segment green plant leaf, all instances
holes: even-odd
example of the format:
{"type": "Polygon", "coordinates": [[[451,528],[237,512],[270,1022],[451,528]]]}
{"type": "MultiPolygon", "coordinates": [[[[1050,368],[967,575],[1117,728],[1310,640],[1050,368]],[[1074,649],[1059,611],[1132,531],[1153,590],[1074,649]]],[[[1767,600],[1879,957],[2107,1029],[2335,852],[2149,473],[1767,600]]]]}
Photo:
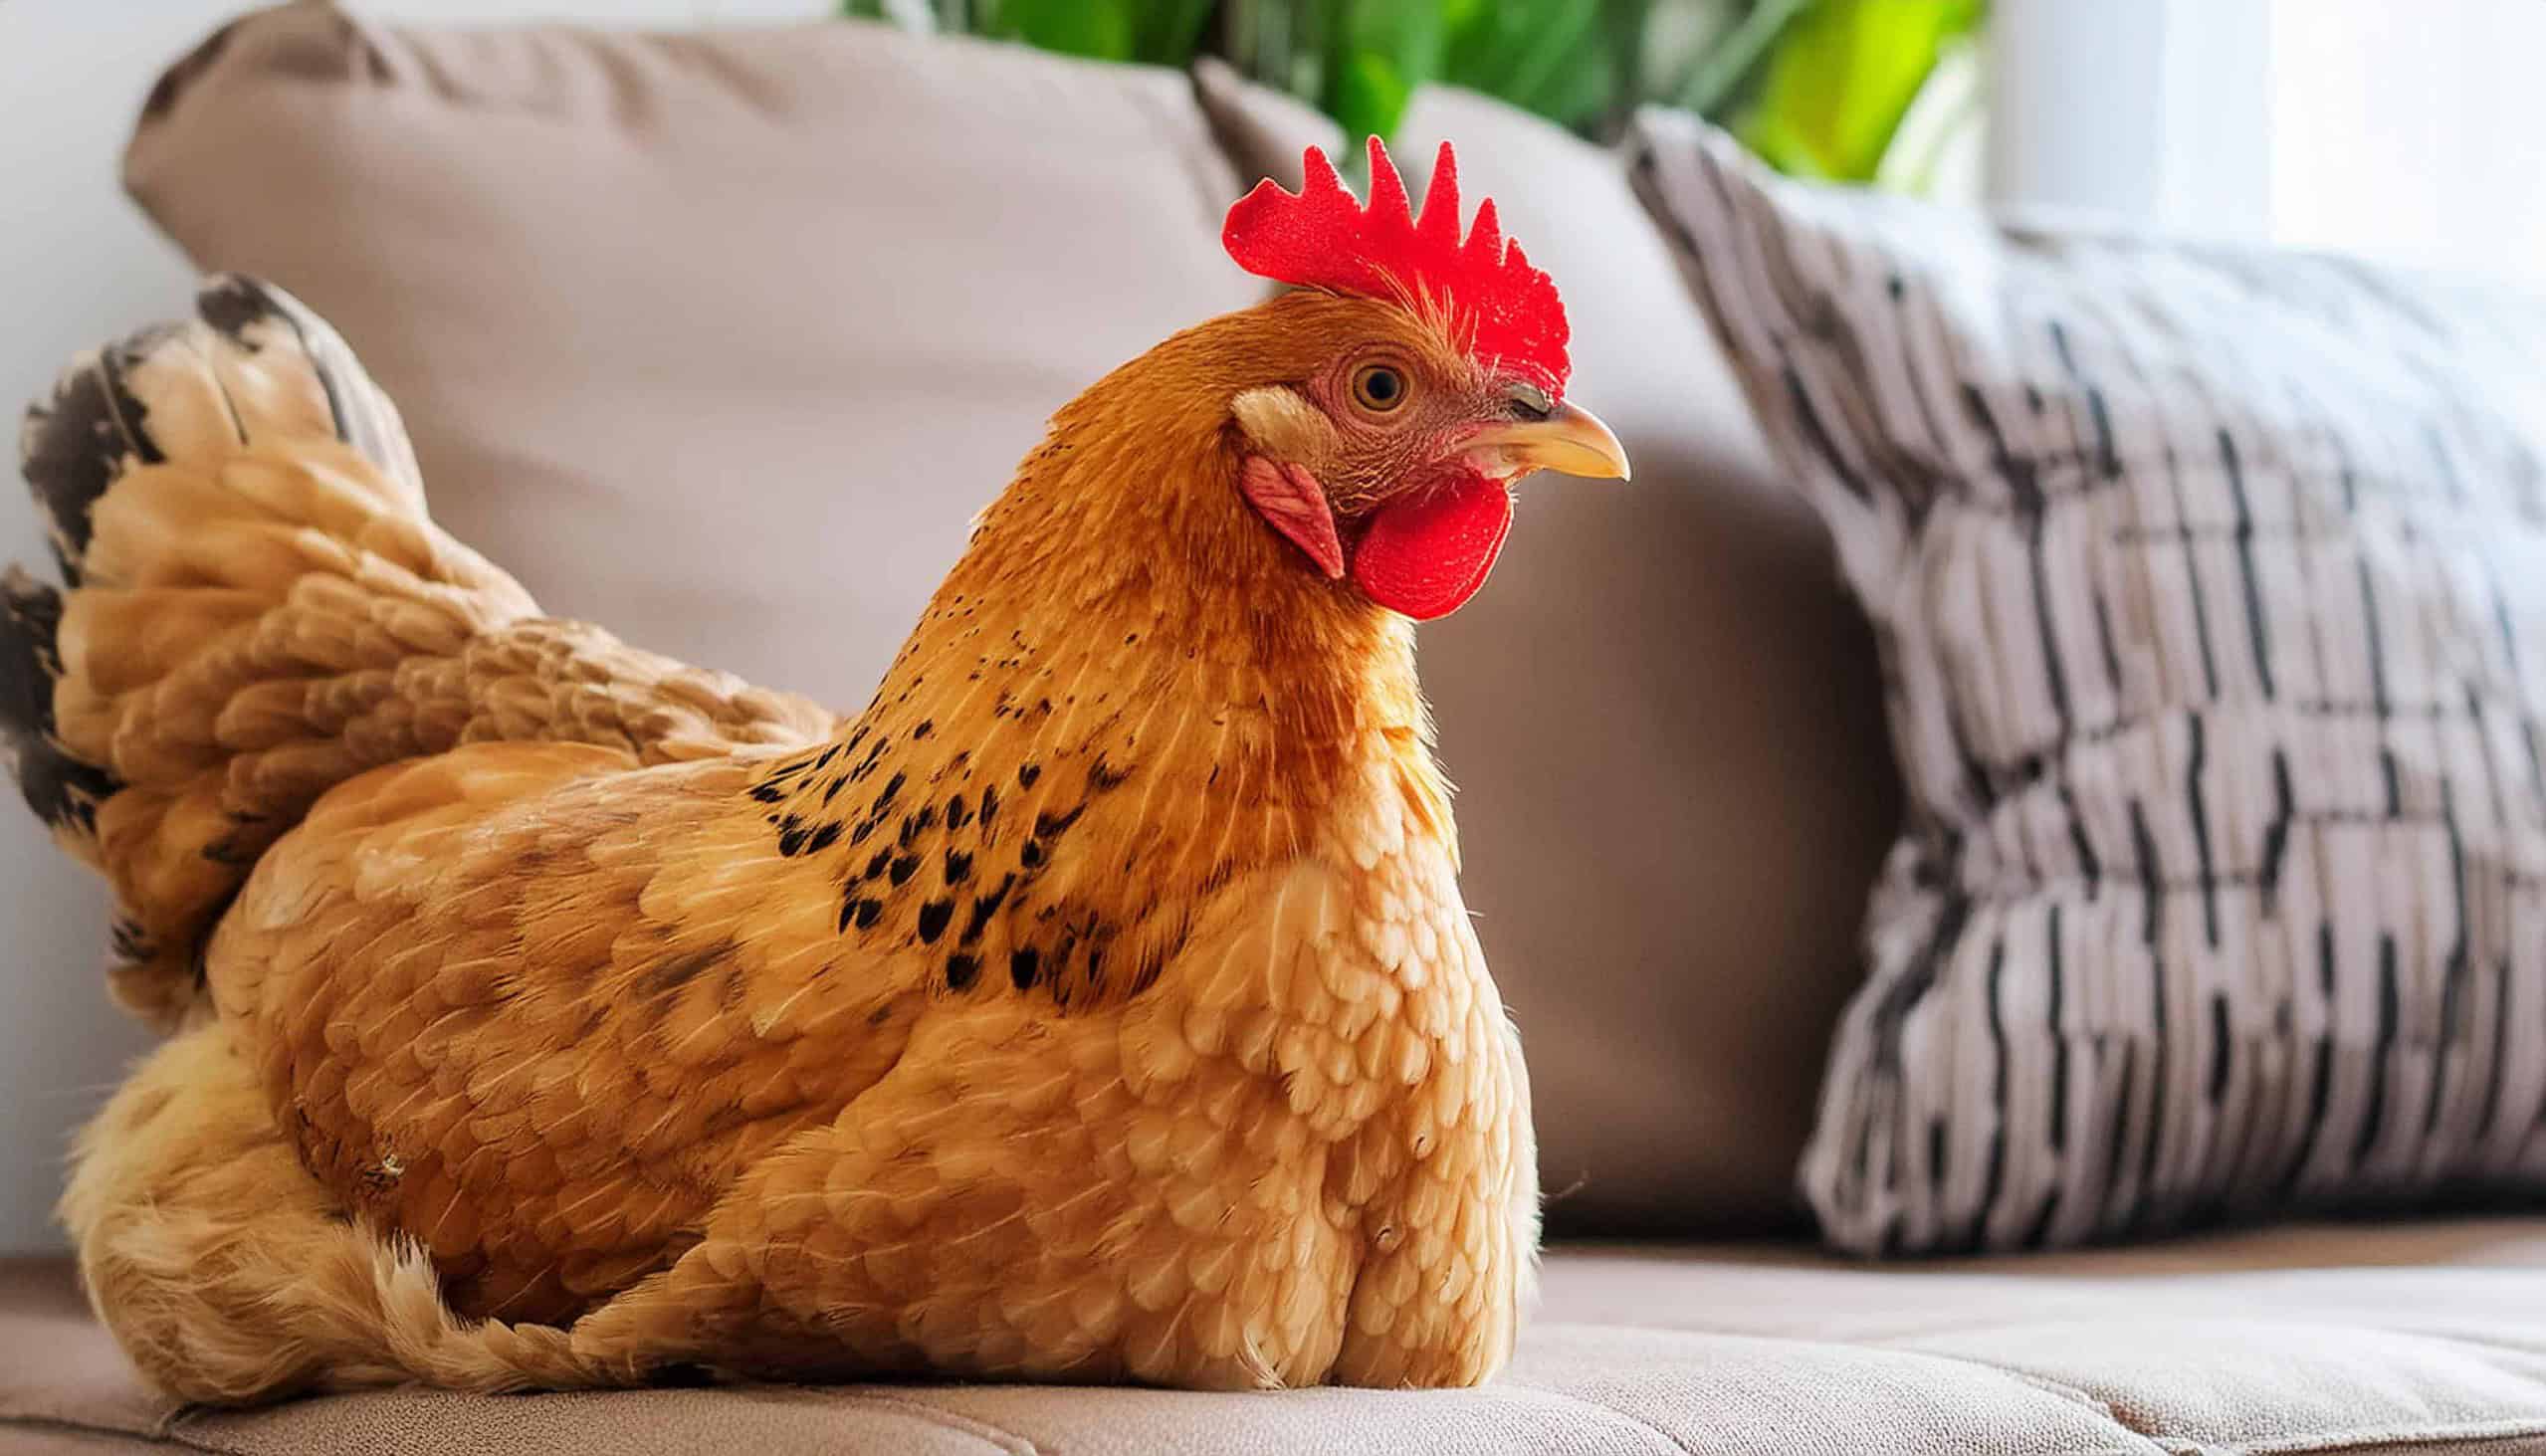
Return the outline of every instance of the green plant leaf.
{"type": "Polygon", "coordinates": [[[1439,74],[1443,54],[1444,29],[1442,7],[1434,0],[1328,0],[1325,109],[1343,125],[1350,141],[1366,133],[1385,136],[1393,132],[1414,90],[1439,74]]]}
{"type": "Polygon", "coordinates": [[[1971,200],[1980,180],[1986,86],[1982,45],[1971,36],[1949,43],[1896,128],[1872,182],[1877,188],[1934,197],[1943,189],[1956,188],[1963,200],[1971,200]]]}
{"type": "Polygon", "coordinates": [[[1062,54],[1106,60],[1129,61],[1136,58],[1136,9],[1143,9],[1138,0],[998,0],[990,33],[1062,54]]]}
{"type": "Polygon", "coordinates": [[[1258,84],[1315,101],[1319,76],[1315,68],[1302,65],[1301,23],[1315,12],[1290,0],[1225,0],[1218,18],[1215,37],[1217,53],[1241,75],[1258,84]]]}
{"type": "Polygon", "coordinates": [[[1873,178],[1900,122],[1948,43],[1971,32],[1984,17],[1984,0],[1814,0],[1786,30],[1769,59],[1759,94],[1734,127],[1744,141],[1779,169],[1800,175],[1858,182],[1873,178]]]}
{"type": "Polygon", "coordinates": [[[1214,7],[1214,0],[1149,0],[1140,6],[1140,14],[1135,29],[1135,58],[1150,65],[1188,66],[1198,52],[1214,7]]]}
{"type": "Polygon", "coordinates": [[[1751,88],[1793,24],[1813,6],[1814,0],[1756,0],[1731,25],[1715,35],[1677,93],[1677,104],[1719,120],[1745,91],[1751,88]]]}
{"type": "Polygon", "coordinates": [[[1350,139],[1373,133],[1383,137],[1393,130],[1410,99],[1413,83],[1388,57],[1377,52],[1343,53],[1330,81],[1327,107],[1350,139]]]}
{"type": "Polygon", "coordinates": [[[1567,125],[1588,126],[1598,122],[1617,101],[1620,70],[1608,13],[1616,0],[1505,0],[1502,4],[1443,8],[1449,23],[1440,80],[1492,96],[1567,125]]]}
{"type": "MultiPolygon", "coordinates": [[[[1436,80],[1481,92],[1593,137],[1610,136],[1635,104],[1661,100],[1728,123],[1770,163],[1790,172],[1852,181],[1932,175],[1938,144],[1933,136],[1911,139],[1911,156],[1878,173],[1914,102],[1948,50],[1968,38],[1985,18],[1986,0],[840,0],[841,13],[913,29],[998,37],[1080,57],[1182,67],[1205,51],[1221,56],[1247,78],[1316,104],[1354,136],[1392,133],[1417,90],[1436,80]]],[[[1974,93],[1940,100],[1938,132],[1979,106],[1974,93]]]]}
{"type": "MultiPolygon", "coordinates": [[[[943,11],[945,21],[951,23],[960,20],[950,8],[961,0],[842,0],[841,13],[848,18],[889,22],[908,30],[931,34],[941,28],[943,11]]],[[[959,23],[953,28],[964,29],[959,23]]]]}

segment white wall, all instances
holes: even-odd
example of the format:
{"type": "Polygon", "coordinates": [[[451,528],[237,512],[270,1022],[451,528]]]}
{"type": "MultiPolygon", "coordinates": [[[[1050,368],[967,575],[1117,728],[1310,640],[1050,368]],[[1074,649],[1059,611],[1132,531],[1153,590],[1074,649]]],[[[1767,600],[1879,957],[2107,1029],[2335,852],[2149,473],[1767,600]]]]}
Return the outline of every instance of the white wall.
{"type": "Polygon", "coordinates": [[[2546,53],[2546,2],[2518,0],[1999,0],[1993,18],[1988,195],[2002,202],[2109,211],[2192,234],[2348,252],[2397,263],[2546,287],[2546,175],[2534,162],[2546,123],[2546,89],[2534,84],[2536,58],[2546,53]]]}
{"type": "Polygon", "coordinates": [[[2533,285],[2546,285],[2546,168],[2538,163],[2546,130],[2546,89],[2537,84],[2537,65],[2546,54],[2546,4],[2536,0],[2270,0],[2273,58],[2271,71],[2273,238],[2302,246],[2338,247],[2442,270],[2495,274],[2533,285]]]}
{"type": "MultiPolygon", "coordinates": [[[[76,351],[185,306],[191,272],[124,198],[116,182],[119,151],[143,96],[161,68],[238,10],[247,0],[0,0],[0,420],[37,395],[76,351]]],[[[66,1136],[106,1092],[145,1039],[104,999],[105,896],[89,875],[55,853],[6,788],[0,792],[0,1253],[56,1246],[50,1215],[66,1136]]],[[[361,5],[359,11],[443,22],[549,18],[659,25],[804,18],[829,12],[825,0],[419,0],[361,5]]],[[[0,559],[42,560],[42,537],[23,494],[0,479],[0,559]]]]}
{"type": "Polygon", "coordinates": [[[2269,15],[2263,0],[2002,0],[1992,14],[1989,196],[2009,203],[2120,214],[2203,235],[2260,239],[2269,231],[2268,129],[2269,15]]]}

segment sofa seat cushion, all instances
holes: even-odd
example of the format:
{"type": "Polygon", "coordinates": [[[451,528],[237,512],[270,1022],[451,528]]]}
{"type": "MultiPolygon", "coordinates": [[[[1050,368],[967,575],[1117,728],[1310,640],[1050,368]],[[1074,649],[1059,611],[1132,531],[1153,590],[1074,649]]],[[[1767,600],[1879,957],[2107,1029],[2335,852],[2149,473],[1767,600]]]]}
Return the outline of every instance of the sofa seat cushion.
{"type": "Polygon", "coordinates": [[[746,1450],[766,1456],[874,1450],[923,1454],[1178,1452],[1476,1453],[2085,1453],[2546,1451],[2546,1218],[2380,1227],[2302,1226],[2124,1251],[1876,1269],[1780,1246],[1568,1248],[1549,1255],[1543,1302],[1510,1374],[1481,1390],[1410,1392],[1323,1389],[1263,1395],[1015,1386],[756,1387],[499,1397],[407,1390],[314,1399],[242,1414],[175,1410],[141,1392],[56,1263],[0,1264],[0,1448],[21,1437],[101,1452],[168,1447],[227,1453],[746,1450]]]}

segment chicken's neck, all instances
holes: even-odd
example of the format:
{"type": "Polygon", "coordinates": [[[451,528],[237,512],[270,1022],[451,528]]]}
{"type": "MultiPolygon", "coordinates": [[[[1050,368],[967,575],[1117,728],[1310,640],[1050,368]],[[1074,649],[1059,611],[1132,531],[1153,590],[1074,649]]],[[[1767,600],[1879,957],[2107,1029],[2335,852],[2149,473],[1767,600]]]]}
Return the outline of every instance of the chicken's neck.
{"type": "Polygon", "coordinates": [[[1164,807],[1170,793],[1233,821],[1217,826],[1235,839],[1296,837],[1309,830],[1324,803],[1361,779],[1372,755],[1404,756],[1425,777],[1431,773],[1409,622],[1317,575],[1243,504],[1223,409],[1197,408],[1189,420],[1118,419],[1102,388],[1068,408],[992,509],[886,678],[872,713],[879,730],[935,720],[937,733],[966,726],[973,756],[1009,754],[1052,775],[1142,779],[1136,800],[1164,807]]]}
{"type": "MultiPolygon", "coordinates": [[[[1413,668],[1411,624],[1314,573],[1242,504],[1223,410],[1198,401],[1180,417],[1116,409],[1103,386],[1071,405],[983,520],[862,717],[840,734],[838,760],[899,824],[963,821],[976,882],[1010,882],[1008,912],[1058,915],[1112,947],[1113,985],[1141,984],[1171,951],[1192,904],[1232,878],[1310,850],[1341,814],[1382,792],[1446,844],[1452,832],[1413,668]]],[[[1109,980],[1103,964],[1054,974],[1059,994],[1103,992],[1109,980]]]]}

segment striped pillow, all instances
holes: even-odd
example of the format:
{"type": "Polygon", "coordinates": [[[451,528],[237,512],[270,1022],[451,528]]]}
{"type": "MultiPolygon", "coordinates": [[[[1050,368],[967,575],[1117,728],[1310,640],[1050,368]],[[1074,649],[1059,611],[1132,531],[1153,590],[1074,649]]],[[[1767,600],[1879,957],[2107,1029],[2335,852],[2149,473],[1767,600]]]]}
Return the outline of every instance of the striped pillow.
{"type": "Polygon", "coordinates": [[[1892,732],[1913,804],[1868,916],[1869,976],[1842,1023],[1801,1179],[1830,1241],[1863,1254],[2073,1245],[2296,1208],[2379,1208],[2546,1193],[2546,306],[2329,258],[2006,227],[1973,214],[1790,184],[1764,173],[1725,136],[1655,113],[1631,142],[1630,163],[1796,478],[1825,519],[1884,652],[1892,732]]]}

